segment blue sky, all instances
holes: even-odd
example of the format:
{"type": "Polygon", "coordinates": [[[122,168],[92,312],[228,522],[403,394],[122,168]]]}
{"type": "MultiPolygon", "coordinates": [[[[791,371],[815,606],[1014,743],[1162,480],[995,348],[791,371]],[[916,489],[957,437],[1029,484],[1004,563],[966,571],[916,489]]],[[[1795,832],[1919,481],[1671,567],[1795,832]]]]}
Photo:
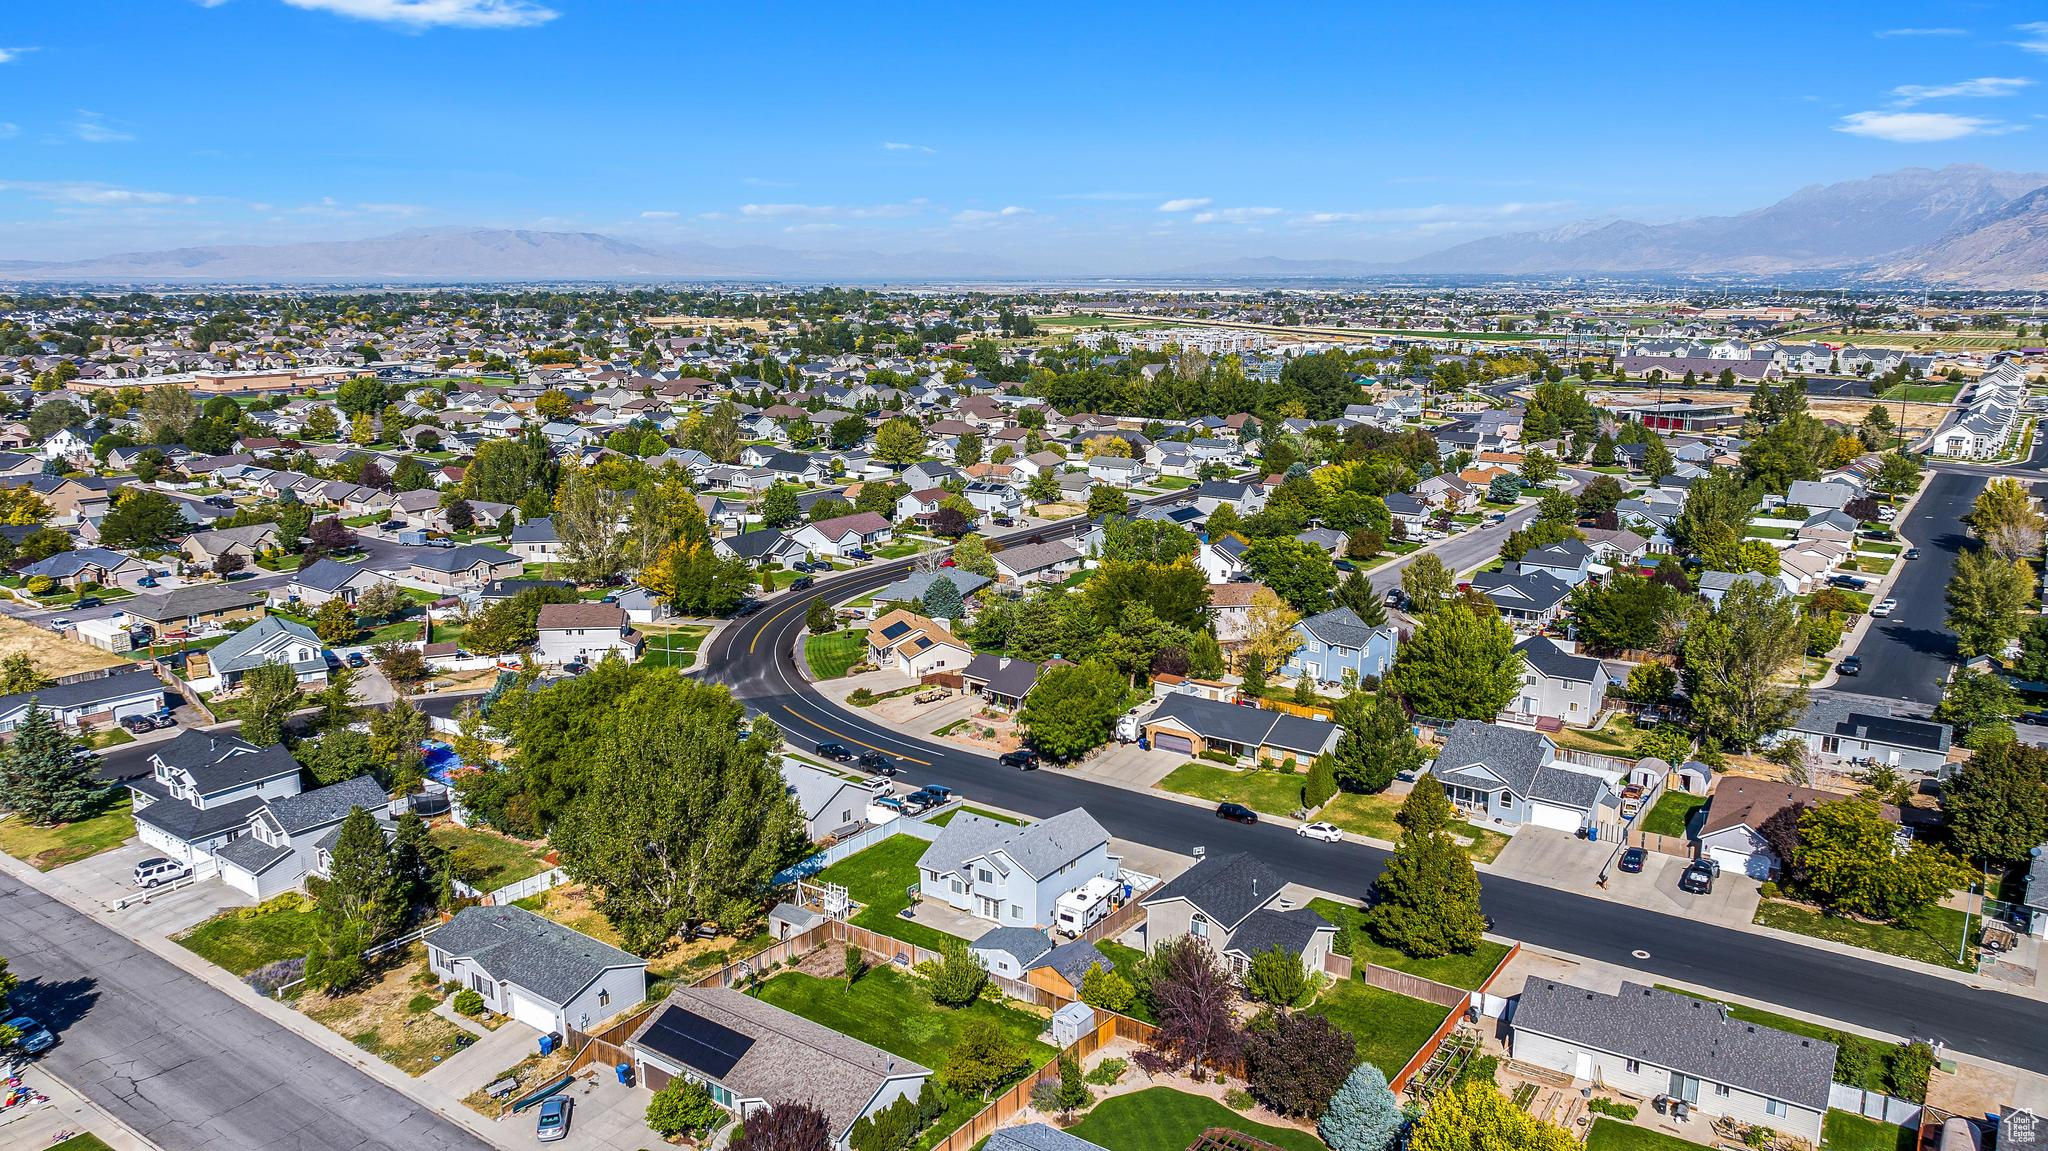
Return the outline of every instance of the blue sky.
{"type": "Polygon", "coordinates": [[[1025,6],[676,3],[671,0],[98,0],[92,3],[13,3],[0,23],[0,258],[64,258],[179,245],[354,238],[414,227],[485,225],[598,231],[643,241],[991,253],[1039,269],[1144,271],[1237,256],[1392,258],[1490,234],[1610,215],[1653,220],[1758,207],[1803,185],[1954,162],[2048,170],[2048,22],[2020,5],[1224,4],[1025,6]]]}

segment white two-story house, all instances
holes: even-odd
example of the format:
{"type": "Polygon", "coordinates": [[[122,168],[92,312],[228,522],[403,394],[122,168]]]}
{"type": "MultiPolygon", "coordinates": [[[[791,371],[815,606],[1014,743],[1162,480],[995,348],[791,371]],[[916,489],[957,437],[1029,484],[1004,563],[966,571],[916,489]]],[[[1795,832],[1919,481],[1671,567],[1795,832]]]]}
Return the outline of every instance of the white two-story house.
{"type": "Polygon", "coordinates": [[[1094,879],[1118,876],[1118,858],[1109,854],[1109,836],[1087,811],[1077,808],[1032,825],[1018,827],[966,811],[957,814],[919,859],[920,894],[1001,926],[1048,928],[1054,922],[1058,897],[1094,879]]]}
{"type": "Polygon", "coordinates": [[[537,618],[536,658],[544,665],[558,666],[573,663],[592,664],[614,654],[629,661],[638,656],[641,636],[630,626],[626,611],[616,603],[543,604],[537,618]]]}

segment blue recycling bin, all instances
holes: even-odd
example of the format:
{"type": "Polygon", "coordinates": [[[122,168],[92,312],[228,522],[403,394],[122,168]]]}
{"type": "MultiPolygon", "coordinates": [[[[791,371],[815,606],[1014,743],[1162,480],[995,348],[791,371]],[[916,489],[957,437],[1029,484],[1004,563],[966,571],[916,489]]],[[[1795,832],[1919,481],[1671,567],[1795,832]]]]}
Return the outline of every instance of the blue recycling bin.
{"type": "Polygon", "coordinates": [[[538,1046],[538,1053],[543,1056],[551,1054],[557,1041],[556,1036],[551,1033],[540,1035],[538,1046]]]}
{"type": "Polygon", "coordinates": [[[1597,841],[1599,834],[1598,825],[1592,825],[1587,828],[1587,837],[1589,841],[1597,841]]]}
{"type": "Polygon", "coordinates": [[[621,1062],[616,1065],[615,1069],[618,1081],[621,1085],[632,1086],[633,1080],[632,1065],[628,1062],[621,1062]]]}

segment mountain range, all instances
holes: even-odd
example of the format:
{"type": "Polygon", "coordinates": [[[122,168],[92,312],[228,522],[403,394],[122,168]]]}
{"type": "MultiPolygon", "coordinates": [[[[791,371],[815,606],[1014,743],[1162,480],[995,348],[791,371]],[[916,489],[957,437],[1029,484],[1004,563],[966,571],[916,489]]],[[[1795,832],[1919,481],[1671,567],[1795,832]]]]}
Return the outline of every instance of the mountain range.
{"type": "MultiPolygon", "coordinates": [[[[1938,287],[2010,290],[2048,289],[2048,173],[2003,172],[1969,164],[1936,169],[1908,168],[1860,180],[1806,187],[1768,206],[1736,215],[1700,217],[1658,224],[1612,219],[1582,221],[1547,230],[1491,236],[1398,262],[1252,256],[1136,275],[1325,279],[1385,275],[1827,275],[1845,282],[1916,282],[1938,287]]],[[[0,280],[327,282],[679,279],[920,280],[1022,277],[1061,271],[976,252],[923,250],[898,253],[632,241],[598,233],[479,228],[416,229],[369,239],[265,245],[200,246],[67,261],[0,260],[0,280]]]]}

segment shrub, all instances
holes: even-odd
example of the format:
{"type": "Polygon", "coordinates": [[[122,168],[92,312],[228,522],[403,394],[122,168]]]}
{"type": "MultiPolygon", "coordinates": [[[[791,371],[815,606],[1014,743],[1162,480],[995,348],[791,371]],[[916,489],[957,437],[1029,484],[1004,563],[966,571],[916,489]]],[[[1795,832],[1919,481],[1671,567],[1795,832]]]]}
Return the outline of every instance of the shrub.
{"type": "Polygon", "coordinates": [[[902,1098],[872,1114],[856,1120],[849,1133],[849,1141],[853,1151],[901,1151],[909,1146],[921,1130],[945,1111],[949,1101],[945,1093],[928,1081],[917,1099],[902,1098]]]}
{"type": "Polygon", "coordinates": [[[1767,880],[1759,884],[1759,895],[1765,899],[1776,899],[1781,898],[1781,889],[1776,882],[1767,880]]]}
{"type": "Polygon", "coordinates": [[[1255,1105],[1255,1101],[1248,1091],[1241,1089],[1232,1089],[1225,1094],[1224,1099],[1225,1104],[1232,1109],[1240,1112],[1249,1110],[1255,1105]]]}
{"type": "Polygon", "coordinates": [[[686,1132],[706,1130],[719,1121],[723,1113],[711,1096],[707,1087],[698,1082],[677,1078],[651,1097],[646,1110],[646,1122],[649,1127],[667,1138],[686,1132]]]}
{"type": "Polygon", "coordinates": [[[1633,1121],[1639,1112],[1636,1106],[1598,1097],[1588,1100],[1587,1109],[1595,1113],[1609,1116],[1624,1121],[1633,1121]]]}
{"type": "Polygon", "coordinates": [[[45,575],[37,575],[29,578],[25,583],[25,589],[29,594],[39,596],[47,593],[56,586],[55,580],[45,575]]]}
{"type": "Polygon", "coordinates": [[[1092,1006],[1119,1013],[1126,1012],[1135,997],[1135,991],[1130,982],[1117,972],[1096,964],[1085,973],[1080,991],[1082,1001],[1092,1006]]]}
{"type": "Polygon", "coordinates": [[[1300,958],[1278,944],[1253,956],[1243,980],[1245,994],[1254,1000],[1278,1006],[1291,1005],[1301,998],[1307,986],[1300,958]]]}
{"type": "Polygon", "coordinates": [[[851,692],[847,698],[848,703],[857,707],[868,707],[877,699],[870,689],[862,687],[851,692]]]}
{"type": "Polygon", "coordinates": [[[1934,1059],[1931,1047],[1923,1041],[1900,1045],[1892,1050],[1886,1060],[1885,1080],[1887,1093],[1913,1103],[1925,1103],[1929,1079],[1934,1059]]]}
{"type": "Polygon", "coordinates": [[[930,968],[930,992],[934,1001],[944,1007],[963,1007],[973,1003],[980,995],[987,983],[986,971],[978,960],[968,951],[963,943],[954,943],[946,947],[943,960],[930,968]]]}
{"type": "Polygon", "coordinates": [[[279,990],[288,984],[294,983],[304,976],[305,957],[294,957],[273,962],[258,968],[245,977],[244,982],[253,989],[266,996],[275,997],[279,990]]]}
{"type": "Polygon", "coordinates": [[[457,1013],[470,1017],[480,1014],[485,1008],[483,997],[473,989],[465,988],[454,997],[453,1006],[457,1013]]]}
{"type": "Polygon", "coordinates": [[[1128,1069],[1128,1063],[1126,1059],[1112,1057],[1103,1060],[1085,1076],[1085,1082],[1099,1086],[1111,1086],[1119,1082],[1128,1069]]]}

